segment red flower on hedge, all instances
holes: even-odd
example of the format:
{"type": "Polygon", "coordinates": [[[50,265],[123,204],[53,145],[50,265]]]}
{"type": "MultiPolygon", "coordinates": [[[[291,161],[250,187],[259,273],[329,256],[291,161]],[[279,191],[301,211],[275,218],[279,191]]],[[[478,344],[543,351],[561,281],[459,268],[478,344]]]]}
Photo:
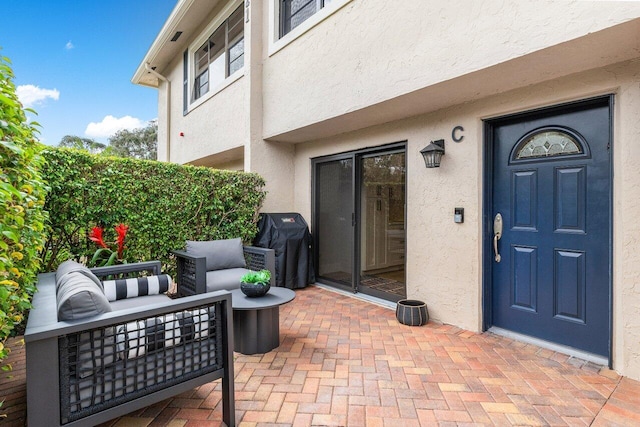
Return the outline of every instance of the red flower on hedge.
{"type": "Polygon", "coordinates": [[[99,246],[103,248],[108,248],[103,239],[103,228],[97,226],[92,228],[90,234],[89,232],[89,236],[90,240],[94,242],[99,246]]]}
{"type": "Polygon", "coordinates": [[[127,262],[123,259],[125,247],[124,245],[129,226],[121,223],[114,227],[116,234],[116,241],[104,242],[104,228],[99,226],[92,227],[89,233],[89,239],[95,243],[98,247],[90,260],[89,259],[88,265],[92,267],[98,266],[99,267],[117,264],[122,264],[127,262]]]}
{"type": "Polygon", "coordinates": [[[118,259],[122,259],[123,252],[124,248],[124,243],[127,232],[129,227],[126,225],[122,223],[114,227],[117,234],[116,242],[118,247],[118,252],[117,250],[118,255],[118,259]]]}

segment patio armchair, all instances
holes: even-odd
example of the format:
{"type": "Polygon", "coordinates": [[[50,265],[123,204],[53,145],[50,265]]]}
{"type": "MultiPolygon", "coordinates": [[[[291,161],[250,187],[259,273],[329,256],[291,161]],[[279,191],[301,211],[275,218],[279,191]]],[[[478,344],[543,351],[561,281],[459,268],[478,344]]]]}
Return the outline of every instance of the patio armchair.
{"type": "Polygon", "coordinates": [[[70,425],[77,426],[93,426],[184,392],[217,379],[222,379],[223,421],[229,426],[235,426],[233,356],[233,325],[230,293],[224,291],[174,299],[164,294],[171,286],[171,278],[161,274],[161,263],[156,261],[90,269],[68,260],[60,266],[57,272],[40,274],[25,333],[27,376],[27,414],[29,427],[70,425]]]}
{"type": "Polygon", "coordinates": [[[177,257],[177,274],[176,279],[178,295],[183,296],[193,295],[221,290],[232,290],[240,288],[240,278],[249,271],[259,271],[267,268],[271,273],[271,285],[274,286],[275,274],[275,251],[271,249],[249,246],[243,246],[240,238],[206,241],[186,241],[186,250],[176,250],[171,252],[177,257]]]}

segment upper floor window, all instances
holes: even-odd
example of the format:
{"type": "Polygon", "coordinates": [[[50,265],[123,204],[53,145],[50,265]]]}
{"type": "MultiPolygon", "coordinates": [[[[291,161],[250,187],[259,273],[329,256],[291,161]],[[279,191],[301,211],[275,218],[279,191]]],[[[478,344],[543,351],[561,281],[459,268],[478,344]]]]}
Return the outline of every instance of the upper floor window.
{"type": "Polygon", "coordinates": [[[235,72],[243,68],[244,62],[244,7],[241,5],[218,27],[202,46],[198,48],[194,55],[194,71],[193,100],[197,100],[211,89],[215,87],[235,72]]]}
{"type": "Polygon", "coordinates": [[[322,8],[331,3],[332,0],[280,0],[281,33],[280,36],[281,38],[317,12],[322,8]]]}

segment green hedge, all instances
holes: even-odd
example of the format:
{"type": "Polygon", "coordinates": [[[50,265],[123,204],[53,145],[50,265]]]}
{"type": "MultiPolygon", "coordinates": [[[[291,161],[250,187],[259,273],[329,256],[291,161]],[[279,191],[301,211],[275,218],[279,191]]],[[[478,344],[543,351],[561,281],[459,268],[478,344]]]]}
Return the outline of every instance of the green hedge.
{"type": "Polygon", "coordinates": [[[43,153],[48,162],[42,173],[51,188],[45,206],[50,216],[48,226],[49,238],[44,249],[45,271],[53,271],[65,259],[90,260],[98,246],[87,238],[91,228],[101,224],[105,229],[105,241],[115,241],[114,225],[124,223],[130,227],[125,243],[125,261],[130,262],[159,259],[170,273],[174,270],[174,262],[168,253],[173,249],[182,249],[186,240],[202,240],[240,237],[245,241],[251,241],[256,232],[257,213],[266,194],[263,190],[264,180],[256,174],[237,172],[135,159],[97,156],[74,149],[50,148],[43,153]]]}
{"type": "Polygon", "coordinates": [[[28,122],[24,111],[16,95],[13,80],[13,73],[6,58],[0,58],[0,360],[7,355],[4,342],[16,325],[22,321],[25,312],[30,306],[30,296],[34,289],[35,278],[40,266],[38,255],[43,246],[45,213],[43,209],[46,191],[46,187],[38,171],[44,160],[40,154],[41,146],[34,137],[37,124],[28,122]]]}

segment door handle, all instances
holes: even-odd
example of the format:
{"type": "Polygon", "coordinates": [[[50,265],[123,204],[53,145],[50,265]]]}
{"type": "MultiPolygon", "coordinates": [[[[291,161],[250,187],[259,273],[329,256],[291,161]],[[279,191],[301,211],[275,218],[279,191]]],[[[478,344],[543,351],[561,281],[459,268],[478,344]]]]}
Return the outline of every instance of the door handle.
{"type": "Polygon", "coordinates": [[[501,214],[497,213],[495,217],[493,226],[494,232],[493,244],[495,256],[495,261],[499,263],[501,260],[501,256],[498,249],[498,240],[500,240],[502,236],[503,228],[503,222],[501,214]]]}

